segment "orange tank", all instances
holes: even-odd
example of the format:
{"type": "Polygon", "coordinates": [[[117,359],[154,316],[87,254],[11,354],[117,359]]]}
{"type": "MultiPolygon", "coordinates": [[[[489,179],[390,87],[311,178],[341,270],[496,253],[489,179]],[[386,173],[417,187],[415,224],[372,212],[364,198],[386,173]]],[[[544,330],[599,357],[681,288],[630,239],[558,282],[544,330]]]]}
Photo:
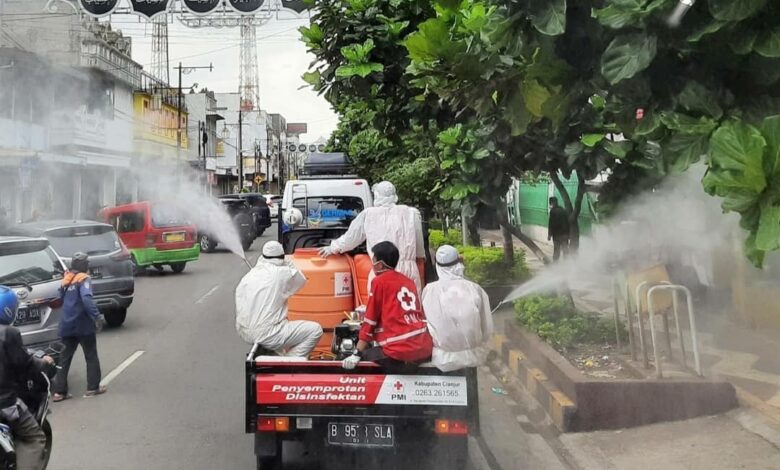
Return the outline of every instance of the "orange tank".
{"type": "Polygon", "coordinates": [[[301,320],[308,320],[315,321],[323,327],[324,334],[314,351],[330,353],[332,336],[334,327],[342,322],[345,318],[344,312],[350,312],[355,308],[354,301],[354,286],[350,262],[347,256],[341,255],[335,255],[324,259],[319,256],[317,249],[298,249],[290,258],[307,279],[305,286],[297,293],[289,299],[288,308],[289,312],[288,317],[290,321],[301,320]]]}
{"type": "MultiPolygon", "coordinates": [[[[357,285],[359,297],[358,297],[363,305],[367,305],[369,296],[368,279],[373,267],[372,259],[366,254],[359,254],[354,257],[354,261],[357,280],[357,285]]],[[[417,262],[423,287],[425,284],[425,261],[421,259],[417,261],[417,262]]]]}

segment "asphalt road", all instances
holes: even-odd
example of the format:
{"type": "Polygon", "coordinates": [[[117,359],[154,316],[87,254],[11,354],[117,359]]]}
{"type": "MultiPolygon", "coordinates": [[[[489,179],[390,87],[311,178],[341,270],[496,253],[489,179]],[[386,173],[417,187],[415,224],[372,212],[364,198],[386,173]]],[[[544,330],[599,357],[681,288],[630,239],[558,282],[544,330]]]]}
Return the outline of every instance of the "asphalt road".
{"type": "MultiPolygon", "coordinates": [[[[240,258],[225,251],[210,254],[203,254],[198,262],[190,264],[182,274],[151,272],[137,279],[135,300],[123,327],[102,332],[97,338],[104,380],[113,374],[107,394],[92,398],[82,398],[86,388],[83,356],[79,352],[74,359],[69,381],[73,398],[53,405],[51,420],[55,436],[50,470],[110,470],[149,469],[181,470],[254,469],[253,437],[244,433],[244,377],[243,360],[248,348],[234,331],[233,289],[248,268],[240,258]]],[[[286,468],[291,470],[335,468],[319,463],[299,445],[285,448],[286,468]]],[[[267,237],[257,240],[247,255],[253,265],[267,237]]]]}

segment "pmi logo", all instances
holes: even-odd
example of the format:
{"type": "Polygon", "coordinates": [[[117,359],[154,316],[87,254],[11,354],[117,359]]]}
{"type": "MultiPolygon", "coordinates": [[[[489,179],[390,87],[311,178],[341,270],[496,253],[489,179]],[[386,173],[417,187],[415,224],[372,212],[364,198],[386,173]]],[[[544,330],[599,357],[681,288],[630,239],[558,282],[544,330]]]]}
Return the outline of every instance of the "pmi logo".
{"type": "Polygon", "coordinates": [[[407,397],[404,391],[404,385],[399,379],[393,386],[394,391],[391,395],[391,400],[396,401],[396,400],[401,401],[406,401],[407,397]]]}

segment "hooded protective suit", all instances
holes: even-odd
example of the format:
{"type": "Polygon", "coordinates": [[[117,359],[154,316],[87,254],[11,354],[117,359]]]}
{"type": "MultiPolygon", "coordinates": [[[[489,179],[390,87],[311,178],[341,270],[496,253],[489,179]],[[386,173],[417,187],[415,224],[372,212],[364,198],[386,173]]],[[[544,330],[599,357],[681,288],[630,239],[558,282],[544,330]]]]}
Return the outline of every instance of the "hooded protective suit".
{"type": "Polygon", "coordinates": [[[488,343],[493,333],[493,323],[489,300],[486,292],[478,285],[464,278],[464,267],[457,257],[457,253],[453,247],[445,247],[455,251],[455,261],[448,261],[449,266],[440,265],[441,251],[446,248],[442,246],[437,253],[437,270],[439,281],[428,284],[422,294],[423,309],[427,317],[429,329],[434,341],[432,362],[436,367],[445,372],[482,365],[485,361],[488,351],[488,343]]]}
{"type": "MultiPolygon", "coordinates": [[[[373,259],[372,247],[381,242],[386,241],[392,242],[400,251],[400,260],[395,270],[414,280],[419,293],[422,289],[421,278],[416,260],[425,256],[421,214],[417,209],[404,205],[397,205],[396,188],[389,182],[385,181],[377,184],[373,189],[374,197],[374,206],[363,210],[352,222],[346,234],[321,250],[321,255],[326,256],[348,252],[358,247],[361,243],[366,242],[368,253],[373,259]]],[[[374,276],[373,270],[369,276],[368,284],[369,290],[374,276]]]]}
{"type": "Polygon", "coordinates": [[[257,343],[266,348],[283,355],[305,357],[314,349],[322,334],[322,328],[318,323],[310,321],[288,321],[287,300],[305,285],[306,279],[291,261],[286,261],[282,258],[269,258],[265,256],[283,256],[282,246],[275,242],[269,242],[263,250],[263,255],[252,270],[243,277],[235,290],[236,318],[236,330],[242,339],[251,344],[257,343]]]}

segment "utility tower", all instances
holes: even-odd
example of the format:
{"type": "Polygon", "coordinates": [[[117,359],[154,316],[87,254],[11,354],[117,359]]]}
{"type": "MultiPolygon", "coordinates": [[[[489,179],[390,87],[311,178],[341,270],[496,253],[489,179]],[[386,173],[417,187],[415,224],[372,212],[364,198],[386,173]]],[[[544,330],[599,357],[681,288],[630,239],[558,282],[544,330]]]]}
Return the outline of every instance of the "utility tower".
{"type": "Polygon", "coordinates": [[[241,110],[245,112],[259,109],[259,74],[257,54],[256,25],[256,20],[250,16],[241,17],[240,32],[241,36],[240,59],[240,78],[239,89],[241,110]]]}
{"type": "Polygon", "coordinates": [[[157,78],[167,84],[170,83],[169,68],[168,37],[168,28],[167,13],[156,17],[153,21],[152,54],[152,62],[151,73],[157,78]]]}

